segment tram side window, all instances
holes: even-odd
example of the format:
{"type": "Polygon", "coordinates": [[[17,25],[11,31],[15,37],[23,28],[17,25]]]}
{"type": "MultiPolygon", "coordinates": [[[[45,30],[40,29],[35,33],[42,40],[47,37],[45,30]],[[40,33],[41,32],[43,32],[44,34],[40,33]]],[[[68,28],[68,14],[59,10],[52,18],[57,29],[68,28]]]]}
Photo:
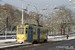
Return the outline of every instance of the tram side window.
{"type": "Polygon", "coordinates": [[[26,35],[28,32],[28,28],[26,28],[26,35]]]}
{"type": "Polygon", "coordinates": [[[43,30],[43,34],[46,35],[47,34],[47,30],[43,30]]]}
{"type": "Polygon", "coordinates": [[[33,29],[31,27],[29,30],[30,35],[32,32],[33,34],[33,29]]]}
{"type": "Polygon", "coordinates": [[[36,29],[33,29],[33,34],[36,34],[36,29]]]}
{"type": "Polygon", "coordinates": [[[33,29],[31,29],[31,33],[33,33],[33,29]]]}
{"type": "Polygon", "coordinates": [[[42,35],[43,34],[43,30],[41,28],[40,30],[40,34],[42,35]]]}
{"type": "Polygon", "coordinates": [[[45,30],[43,30],[43,34],[45,34],[45,30]]]}
{"type": "Polygon", "coordinates": [[[37,31],[38,31],[36,28],[36,34],[37,36],[37,31]]]}

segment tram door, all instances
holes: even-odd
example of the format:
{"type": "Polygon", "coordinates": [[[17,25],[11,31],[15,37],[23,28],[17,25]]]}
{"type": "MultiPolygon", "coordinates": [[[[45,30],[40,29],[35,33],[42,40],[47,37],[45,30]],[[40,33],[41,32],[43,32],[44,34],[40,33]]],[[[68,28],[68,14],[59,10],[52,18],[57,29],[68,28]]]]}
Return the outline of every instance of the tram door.
{"type": "Polygon", "coordinates": [[[27,42],[32,42],[33,38],[33,33],[32,35],[33,31],[33,28],[29,28],[28,30],[27,37],[27,42]]]}
{"type": "Polygon", "coordinates": [[[40,28],[38,28],[37,35],[37,40],[39,43],[40,39],[40,28]]]}

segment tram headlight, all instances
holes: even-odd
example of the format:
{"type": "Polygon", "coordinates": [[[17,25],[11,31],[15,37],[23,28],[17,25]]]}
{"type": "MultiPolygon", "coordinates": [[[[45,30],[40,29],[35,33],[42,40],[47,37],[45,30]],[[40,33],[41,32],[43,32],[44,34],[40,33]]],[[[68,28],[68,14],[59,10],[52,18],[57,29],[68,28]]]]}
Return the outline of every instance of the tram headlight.
{"type": "Polygon", "coordinates": [[[17,39],[19,39],[18,37],[17,39]]]}
{"type": "Polygon", "coordinates": [[[24,38],[25,37],[21,38],[24,39],[24,38]]]}

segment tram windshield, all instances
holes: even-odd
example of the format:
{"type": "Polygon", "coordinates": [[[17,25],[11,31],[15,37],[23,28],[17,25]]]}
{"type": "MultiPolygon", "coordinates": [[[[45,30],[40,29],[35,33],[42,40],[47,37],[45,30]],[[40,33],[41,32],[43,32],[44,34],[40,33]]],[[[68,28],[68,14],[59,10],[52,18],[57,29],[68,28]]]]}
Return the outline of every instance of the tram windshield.
{"type": "Polygon", "coordinates": [[[18,34],[24,34],[24,28],[18,28],[18,34]]]}

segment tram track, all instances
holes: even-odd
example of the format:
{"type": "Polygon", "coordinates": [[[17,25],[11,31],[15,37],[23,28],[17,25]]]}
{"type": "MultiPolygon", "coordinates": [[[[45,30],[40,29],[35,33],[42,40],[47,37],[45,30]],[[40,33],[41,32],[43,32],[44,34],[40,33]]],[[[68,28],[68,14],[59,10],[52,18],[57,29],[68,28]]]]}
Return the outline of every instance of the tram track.
{"type": "Polygon", "coordinates": [[[49,42],[51,41],[44,43],[44,42],[36,44],[26,45],[27,46],[24,45],[15,47],[9,48],[6,49],[10,50],[17,50],[22,49],[20,50],[25,49],[31,48],[44,46],[50,44],[57,43],[55,42],[49,42]]]}
{"type": "Polygon", "coordinates": [[[56,42],[51,41],[53,42],[49,41],[45,43],[44,42],[36,44],[28,44],[30,45],[26,44],[28,45],[24,44],[20,44],[12,43],[8,43],[2,44],[3,46],[6,45],[10,45],[14,44],[16,46],[11,47],[7,47],[0,49],[1,50],[19,50],[32,48],[40,47],[45,46],[51,44],[53,44],[54,42],[54,44],[58,42],[61,42],[59,41],[54,41],[56,42]]]}
{"type": "Polygon", "coordinates": [[[15,49],[16,50],[16,49],[27,48],[25,49],[29,48],[41,46],[49,44],[51,44],[49,41],[48,43],[44,43],[32,44],[22,44],[10,43],[4,43],[0,45],[0,50],[11,50],[15,49]]]}
{"type": "Polygon", "coordinates": [[[74,45],[75,43],[71,44],[71,41],[74,41],[74,40],[69,40],[69,41],[64,40],[64,41],[57,41],[57,42],[38,43],[38,44],[32,44],[32,45],[28,45],[28,46],[21,46],[16,48],[8,49],[8,50],[38,50],[39,49],[42,50],[44,48],[46,49],[46,46],[48,48],[50,47],[50,49],[52,49],[55,48],[56,46],[61,46],[61,43],[63,47],[64,45],[66,46],[65,44],[72,46],[71,45],[74,45]],[[69,42],[70,44],[67,43],[66,42],[69,42]],[[52,48],[51,48],[52,47],[52,48]]]}

